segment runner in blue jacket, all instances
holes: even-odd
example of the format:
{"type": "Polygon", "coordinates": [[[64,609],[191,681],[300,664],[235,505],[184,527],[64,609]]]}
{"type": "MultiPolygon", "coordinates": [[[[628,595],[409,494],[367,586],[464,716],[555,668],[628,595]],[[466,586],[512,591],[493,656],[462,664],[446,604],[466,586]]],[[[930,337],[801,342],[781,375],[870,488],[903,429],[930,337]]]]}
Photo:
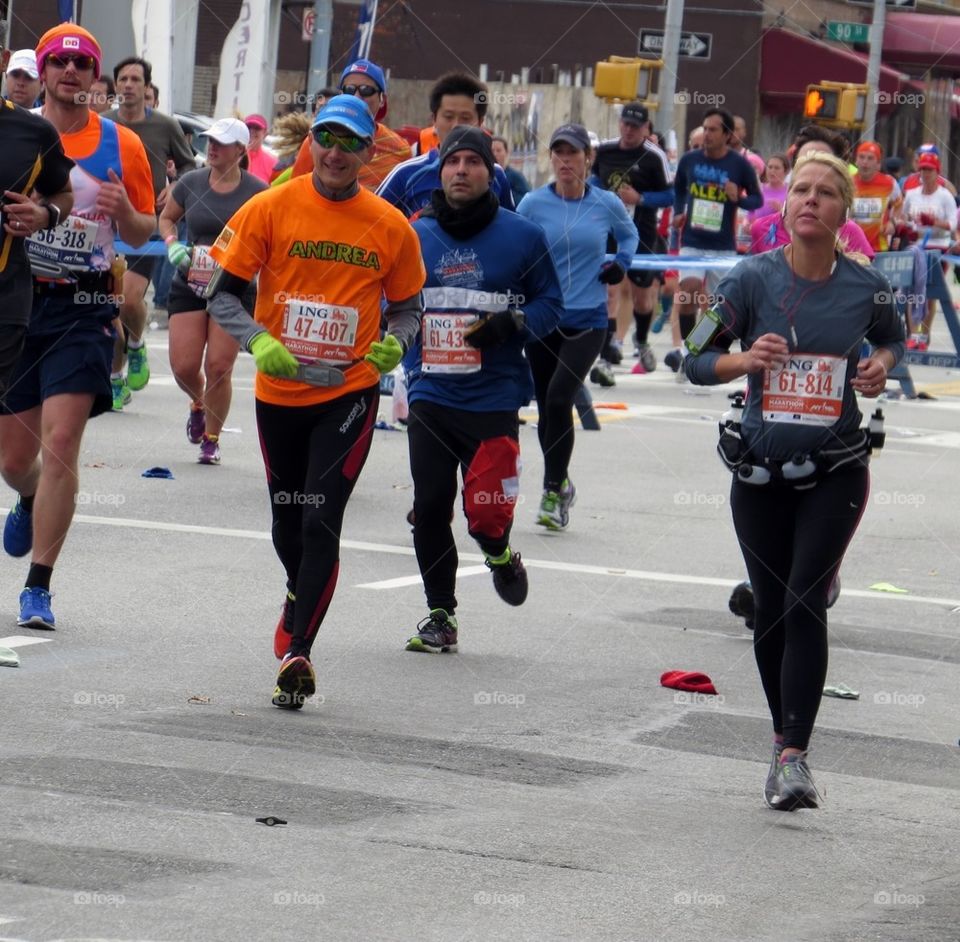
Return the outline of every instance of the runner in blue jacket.
{"type": "Polygon", "coordinates": [[[470,535],[477,541],[492,572],[495,590],[508,604],[521,605],[527,597],[527,576],[519,555],[510,548],[509,539],[519,487],[518,409],[529,402],[534,392],[530,369],[523,355],[524,342],[552,333],[562,314],[562,293],[543,231],[535,224],[501,208],[490,184],[495,171],[490,139],[477,127],[457,126],[446,138],[439,153],[441,185],[414,226],[420,240],[427,276],[421,334],[409,353],[409,443],[414,490],[414,543],[430,612],[407,643],[407,650],[438,653],[457,649],[455,580],[458,560],[451,524],[459,467],[463,480],[462,498],[470,535]]]}

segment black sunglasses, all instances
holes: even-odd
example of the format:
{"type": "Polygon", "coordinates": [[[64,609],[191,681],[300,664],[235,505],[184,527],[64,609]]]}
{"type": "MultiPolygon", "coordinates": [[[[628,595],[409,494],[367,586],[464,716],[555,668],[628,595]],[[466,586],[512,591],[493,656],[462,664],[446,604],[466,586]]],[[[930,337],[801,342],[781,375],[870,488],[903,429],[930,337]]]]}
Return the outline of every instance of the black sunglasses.
{"type": "Polygon", "coordinates": [[[358,95],[363,98],[369,98],[381,92],[376,86],[363,86],[352,84],[341,86],[340,92],[349,95],[354,96],[358,95]]]}
{"type": "Polygon", "coordinates": [[[84,55],[68,55],[62,56],[54,54],[49,54],[45,61],[57,68],[65,68],[72,62],[78,71],[92,70],[95,65],[95,60],[93,57],[84,55]]]}

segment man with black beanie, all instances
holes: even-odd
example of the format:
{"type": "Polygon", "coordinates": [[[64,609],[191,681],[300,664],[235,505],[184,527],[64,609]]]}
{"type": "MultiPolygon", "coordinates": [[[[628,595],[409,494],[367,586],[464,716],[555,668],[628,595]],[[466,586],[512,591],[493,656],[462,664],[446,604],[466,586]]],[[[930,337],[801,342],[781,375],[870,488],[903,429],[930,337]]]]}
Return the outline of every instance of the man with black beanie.
{"type": "Polygon", "coordinates": [[[489,137],[479,127],[459,125],[446,136],[439,153],[440,185],[415,224],[427,273],[422,329],[405,362],[409,372],[409,449],[414,488],[414,543],[430,611],[407,642],[407,650],[435,653],[457,650],[457,631],[455,585],[458,560],[451,524],[459,469],[463,479],[462,500],[470,535],[477,541],[492,572],[495,590],[506,603],[520,606],[527,597],[527,573],[509,542],[519,484],[518,409],[530,402],[534,392],[531,374],[523,353],[524,342],[554,331],[562,311],[562,293],[542,228],[518,215],[501,209],[491,186],[495,165],[489,137]]]}

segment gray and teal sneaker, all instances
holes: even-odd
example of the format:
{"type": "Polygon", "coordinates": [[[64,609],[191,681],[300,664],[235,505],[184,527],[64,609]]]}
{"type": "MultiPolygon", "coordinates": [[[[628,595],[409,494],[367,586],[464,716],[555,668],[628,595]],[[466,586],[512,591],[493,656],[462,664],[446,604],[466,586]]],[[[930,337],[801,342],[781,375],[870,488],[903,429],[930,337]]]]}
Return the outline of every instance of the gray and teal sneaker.
{"type": "Polygon", "coordinates": [[[150,377],[150,370],[148,362],[146,344],[136,349],[127,348],[127,381],[130,389],[134,391],[141,391],[147,384],[150,377]]]}
{"type": "Polygon", "coordinates": [[[113,402],[112,403],[112,411],[117,412],[121,412],[125,406],[131,402],[132,398],[132,394],[125,378],[117,379],[111,378],[111,385],[113,402]]]}

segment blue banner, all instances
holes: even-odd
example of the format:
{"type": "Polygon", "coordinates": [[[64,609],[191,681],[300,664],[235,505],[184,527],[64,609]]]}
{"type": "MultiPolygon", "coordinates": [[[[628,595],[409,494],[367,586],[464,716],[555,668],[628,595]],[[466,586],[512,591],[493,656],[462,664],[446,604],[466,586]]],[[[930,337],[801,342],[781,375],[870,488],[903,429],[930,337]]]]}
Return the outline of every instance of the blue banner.
{"type": "Polygon", "coordinates": [[[75,22],[75,0],[58,0],[59,18],[60,22],[75,22]]]}
{"type": "Polygon", "coordinates": [[[378,0],[363,0],[359,16],[358,25],[353,44],[349,52],[347,65],[360,59],[365,59],[369,58],[376,17],[378,0]]]}

